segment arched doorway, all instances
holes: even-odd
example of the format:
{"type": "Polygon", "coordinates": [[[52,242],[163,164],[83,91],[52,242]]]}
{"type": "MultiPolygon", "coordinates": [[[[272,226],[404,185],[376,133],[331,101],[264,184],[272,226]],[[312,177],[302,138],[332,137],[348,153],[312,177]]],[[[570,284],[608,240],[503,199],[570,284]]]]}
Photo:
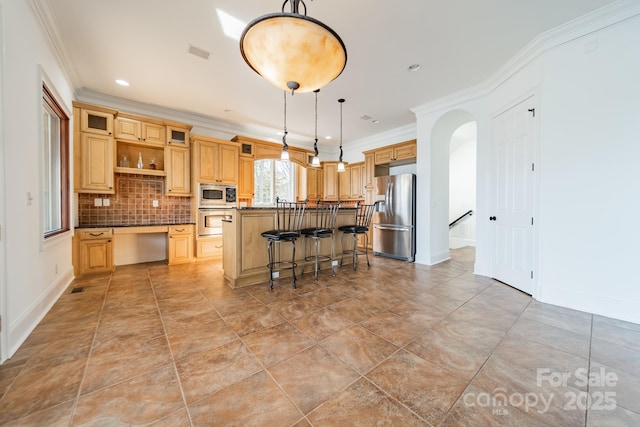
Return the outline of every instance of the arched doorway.
{"type": "Polygon", "coordinates": [[[450,141],[449,196],[449,249],[458,249],[469,246],[475,247],[476,241],[476,193],[477,131],[476,122],[467,122],[454,131],[450,141]]]}

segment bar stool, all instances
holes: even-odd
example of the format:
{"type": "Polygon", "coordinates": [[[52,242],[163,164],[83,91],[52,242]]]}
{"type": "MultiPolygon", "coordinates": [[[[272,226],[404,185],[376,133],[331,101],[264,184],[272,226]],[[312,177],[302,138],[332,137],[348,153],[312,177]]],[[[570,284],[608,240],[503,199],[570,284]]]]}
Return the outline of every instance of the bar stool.
{"type": "MultiPolygon", "coordinates": [[[[306,238],[311,239],[315,244],[315,255],[307,256],[306,244],[305,247],[305,262],[301,273],[303,276],[306,263],[313,260],[314,264],[314,280],[318,281],[318,274],[320,263],[327,261],[332,262],[334,258],[334,244],[333,237],[337,214],[341,202],[323,202],[318,200],[315,206],[315,227],[306,228],[301,230],[301,234],[306,238]],[[325,238],[331,238],[331,246],[330,255],[324,255],[320,254],[320,241],[325,238]]],[[[336,275],[333,264],[331,267],[333,276],[336,275]]],[[[313,217],[310,221],[314,221],[313,217]]]]}
{"type": "Polygon", "coordinates": [[[295,269],[297,265],[295,261],[295,242],[301,236],[300,232],[306,204],[306,202],[287,202],[278,198],[276,200],[276,208],[275,229],[266,231],[260,234],[267,239],[268,244],[269,268],[269,290],[273,289],[273,275],[274,271],[280,271],[288,269],[292,269],[292,287],[296,288],[296,278],[295,269]],[[291,261],[276,261],[274,251],[274,243],[278,244],[282,242],[291,242],[293,248],[291,261]]]}
{"type": "Polygon", "coordinates": [[[345,234],[353,236],[353,250],[345,250],[343,244],[343,247],[340,264],[341,266],[343,263],[343,258],[345,254],[352,254],[353,258],[353,269],[357,270],[357,255],[365,254],[366,255],[368,269],[370,266],[368,255],[368,233],[372,217],[377,205],[380,202],[376,202],[373,204],[362,204],[358,201],[356,205],[354,224],[348,225],[339,226],[338,230],[343,232],[342,238],[345,234]],[[358,235],[365,235],[365,247],[364,251],[357,251],[357,241],[358,235]]]}

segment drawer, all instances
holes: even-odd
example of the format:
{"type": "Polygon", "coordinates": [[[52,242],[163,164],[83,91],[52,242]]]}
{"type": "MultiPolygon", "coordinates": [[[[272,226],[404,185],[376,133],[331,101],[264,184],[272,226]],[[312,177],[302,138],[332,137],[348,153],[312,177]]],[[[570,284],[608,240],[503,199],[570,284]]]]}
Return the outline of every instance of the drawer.
{"type": "Polygon", "coordinates": [[[94,229],[87,229],[77,230],[79,237],[79,239],[83,240],[94,239],[99,239],[110,238],[113,236],[113,232],[111,228],[98,228],[94,229]]]}
{"type": "Polygon", "coordinates": [[[169,226],[169,235],[188,235],[193,234],[194,230],[194,228],[192,224],[186,224],[184,225],[173,225],[169,226]]]}

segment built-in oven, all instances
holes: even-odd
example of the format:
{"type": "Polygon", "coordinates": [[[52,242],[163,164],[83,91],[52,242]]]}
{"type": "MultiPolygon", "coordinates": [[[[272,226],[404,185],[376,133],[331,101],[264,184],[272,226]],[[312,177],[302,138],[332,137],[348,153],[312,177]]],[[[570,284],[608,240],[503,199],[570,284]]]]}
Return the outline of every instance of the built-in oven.
{"type": "Polygon", "coordinates": [[[236,185],[216,184],[211,184],[199,183],[199,193],[198,206],[200,209],[213,208],[230,208],[236,206],[236,185]]]}
{"type": "Polygon", "coordinates": [[[222,235],[222,224],[223,220],[232,220],[232,211],[227,209],[213,208],[209,209],[199,209],[198,228],[198,235],[201,237],[222,235]]]}

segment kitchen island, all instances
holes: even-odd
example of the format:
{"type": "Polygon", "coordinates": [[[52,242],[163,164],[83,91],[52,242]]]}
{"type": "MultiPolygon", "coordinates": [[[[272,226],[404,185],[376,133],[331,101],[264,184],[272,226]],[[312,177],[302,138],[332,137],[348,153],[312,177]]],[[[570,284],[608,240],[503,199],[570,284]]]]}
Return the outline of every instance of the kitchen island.
{"type": "MultiPolygon", "coordinates": [[[[275,228],[276,208],[239,208],[233,209],[232,218],[223,222],[223,266],[225,278],[229,280],[231,286],[235,288],[268,282],[269,278],[267,246],[267,240],[261,236],[262,232],[275,228]]],[[[342,252],[342,232],[337,231],[337,227],[354,223],[355,208],[339,208],[335,232],[333,238],[335,246],[335,255],[338,259],[342,252]]],[[[298,263],[297,274],[301,272],[306,246],[308,255],[314,254],[312,244],[307,238],[302,237],[296,241],[296,262],[298,263]]],[[[292,253],[292,244],[282,244],[278,245],[276,257],[282,260],[290,260],[292,253]]],[[[309,206],[305,213],[303,228],[315,226],[315,209],[309,206]]],[[[321,254],[330,254],[331,239],[321,239],[321,254]]],[[[349,250],[352,243],[352,238],[345,237],[344,242],[349,250]]],[[[281,277],[291,277],[291,270],[280,272],[281,277]]],[[[305,271],[313,276],[313,265],[309,264],[305,271]]],[[[322,268],[330,268],[330,262],[323,262],[322,268]]]]}

